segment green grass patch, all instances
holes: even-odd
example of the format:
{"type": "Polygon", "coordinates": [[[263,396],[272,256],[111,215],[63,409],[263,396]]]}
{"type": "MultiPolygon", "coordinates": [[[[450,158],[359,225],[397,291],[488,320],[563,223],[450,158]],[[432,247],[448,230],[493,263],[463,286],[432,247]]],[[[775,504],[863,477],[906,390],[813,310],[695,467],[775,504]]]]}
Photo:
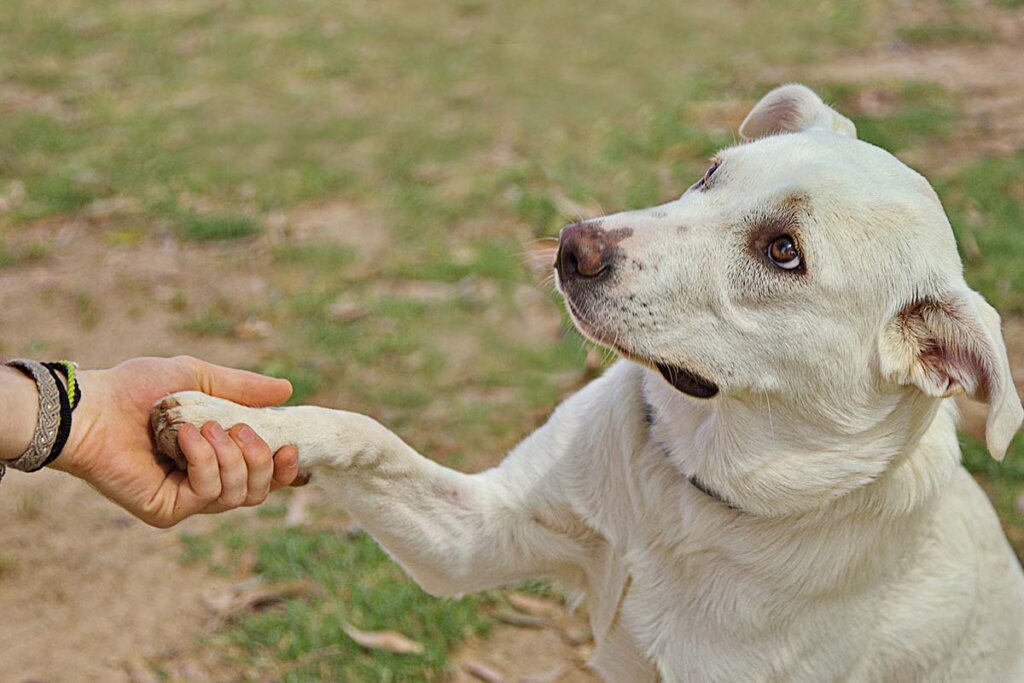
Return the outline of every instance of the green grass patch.
{"type": "Polygon", "coordinates": [[[13,248],[8,248],[0,241],[0,269],[4,268],[17,266],[29,263],[39,262],[44,260],[50,255],[50,249],[48,245],[42,242],[32,242],[13,248]]]}
{"type": "Polygon", "coordinates": [[[30,217],[37,215],[60,214],[72,214],[84,208],[104,193],[94,182],[61,174],[55,174],[31,178],[26,187],[30,204],[27,210],[23,210],[23,215],[30,217]]]}
{"type": "Polygon", "coordinates": [[[282,609],[250,615],[212,637],[210,643],[221,656],[234,659],[251,677],[267,671],[287,671],[280,681],[330,680],[352,682],[392,681],[396,683],[446,680],[449,654],[468,636],[487,632],[491,622],[481,609],[486,603],[484,596],[442,601],[421,591],[368,535],[359,533],[351,537],[334,532],[296,530],[268,527],[244,529],[227,524],[204,538],[184,537],[190,560],[220,554],[229,558],[224,568],[229,572],[244,552],[255,553],[257,574],[266,582],[310,581],[321,589],[314,598],[288,600],[282,609]],[[362,649],[343,632],[346,622],[366,631],[395,630],[425,645],[423,655],[401,655],[362,649]]]}
{"type": "Polygon", "coordinates": [[[1012,442],[1004,461],[998,462],[990,457],[984,444],[969,437],[961,437],[962,454],[964,466],[975,475],[993,503],[1011,543],[1019,556],[1024,562],[1024,518],[1016,508],[1016,499],[1024,490],[1024,437],[1019,436],[1012,442]]]}
{"type": "Polygon", "coordinates": [[[904,26],[897,29],[897,36],[905,42],[918,45],[945,45],[958,42],[987,42],[994,38],[992,32],[965,22],[928,22],[904,26]]]}
{"type": "Polygon", "coordinates": [[[181,562],[187,565],[192,566],[209,559],[213,550],[214,542],[211,536],[203,535],[199,535],[188,533],[181,533],[180,540],[182,544],[182,553],[181,562]]]}
{"type": "Polygon", "coordinates": [[[351,248],[339,245],[329,244],[301,244],[299,245],[287,245],[274,248],[273,253],[274,262],[285,265],[294,265],[306,268],[341,268],[350,264],[355,260],[355,253],[351,248]]]}
{"type": "Polygon", "coordinates": [[[961,440],[964,467],[973,473],[981,475],[992,481],[999,480],[1024,484],[1024,436],[1020,436],[1013,441],[1002,463],[990,457],[984,444],[976,439],[964,436],[961,440]]]}
{"type": "Polygon", "coordinates": [[[882,112],[867,114],[858,112],[859,87],[842,84],[831,84],[820,89],[823,98],[849,117],[856,124],[859,138],[895,153],[901,150],[931,141],[948,139],[953,133],[955,124],[961,117],[960,104],[953,95],[941,87],[928,83],[909,82],[879,87],[875,96],[888,102],[882,112]]]}
{"type": "Polygon", "coordinates": [[[181,329],[189,334],[201,337],[218,338],[224,338],[232,336],[235,325],[221,313],[214,311],[209,311],[190,318],[181,325],[181,329]]]}
{"type": "Polygon", "coordinates": [[[282,519],[286,517],[287,511],[287,506],[281,503],[269,502],[261,505],[255,510],[258,517],[266,519],[282,519]]]}
{"type": "Polygon", "coordinates": [[[238,239],[255,236],[262,232],[263,228],[262,224],[246,216],[226,214],[202,214],[191,212],[185,212],[177,217],[177,231],[183,239],[195,241],[217,241],[238,239]]]}
{"type": "Polygon", "coordinates": [[[76,292],[73,296],[73,303],[76,315],[81,326],[86,330],[94,330],[99,323],[101,315],[98,306],[89,293],[85,292],[76,292]]]}
{"type": "Polygon", "coordinates": [[[417,249],[396,254],[394,261],[385,265],[385,272],[388,276],[405,280],[421,280],[452,283],[471,277],[480,277],[506,282],[522,280],[524,276],[523,247],[520,242],[498,238],[461,245],[456,252],[440,241],[423,240],[417,249]]]}
{"type": "Polygon", "coordinates": [[[1024,228],[1024,151],[1013,157],[998,159],[984,159],[962,170],[938,187],[959,242],[969,283],[977,289],[1003,314],[1024,314],[1024,228]]]}
{"type": "Polygon", "coordinates": [[[279,358],[272,362],[258,369],[260,373],[275,377],[287,379],[292,383],[293,393],[288,403],[295,405],[307,402],[324,384],[324,369],[318,369],[308,365],[288,363],[279,358]]]}

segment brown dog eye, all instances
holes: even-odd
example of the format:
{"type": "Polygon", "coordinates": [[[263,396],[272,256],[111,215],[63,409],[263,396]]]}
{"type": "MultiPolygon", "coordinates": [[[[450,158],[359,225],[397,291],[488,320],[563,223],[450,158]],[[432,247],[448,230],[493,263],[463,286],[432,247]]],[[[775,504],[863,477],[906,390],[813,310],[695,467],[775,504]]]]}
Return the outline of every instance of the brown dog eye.
{"type": "Polygon", "coordinates": [[[718,170],[720,163],[717,161],[713,161],[711,166],[707,170],[705,174],[702,179],[698,182],[698,186],[702,189],[708,186],[714,173],[718,170]]]}
{"type": "Polygon", "coordinates": [[[766,254],[773,264],[781,268],[788,270],[793,270],[797,268],[801,265],[801,258],[794,241],[789,235],[784,235],[774,239],[769,245],[766,254]]]}

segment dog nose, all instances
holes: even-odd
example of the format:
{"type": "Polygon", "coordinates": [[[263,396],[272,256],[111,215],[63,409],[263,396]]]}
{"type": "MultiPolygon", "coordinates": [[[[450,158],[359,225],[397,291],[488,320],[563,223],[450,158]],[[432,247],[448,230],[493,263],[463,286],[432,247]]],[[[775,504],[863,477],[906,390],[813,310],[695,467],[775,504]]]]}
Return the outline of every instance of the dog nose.
{"type": "Polygon", "coordinates": [[[559,247],[555,266],[562,281],[578,278],[594,278],[610,270],[617,248],[606,231],[593,225],[583,224],[573,224],[561,229],[559,247]]]}

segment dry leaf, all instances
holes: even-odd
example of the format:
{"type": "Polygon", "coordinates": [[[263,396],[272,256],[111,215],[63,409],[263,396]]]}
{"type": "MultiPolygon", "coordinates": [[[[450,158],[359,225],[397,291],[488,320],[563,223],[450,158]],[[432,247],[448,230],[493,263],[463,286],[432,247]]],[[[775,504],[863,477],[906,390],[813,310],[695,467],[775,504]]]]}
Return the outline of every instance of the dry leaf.
{"type": "Polygon", "coordinates": [[[267,321],[253,317],[249,317],[244,321],[235,326],[234,333],[237,338],[246,340],[261,339],[265,339],[271,336],[273,332],[273,326],[267,321]]]}
{"type": "Polygon", "coordinates": [[[276,607],[288,599],[306,597],[317,593],[321,590],[317,584],[305,580],[264,586],[248,582],[242,582],[243,588],[237,588],[229,593],[204,599],[207,606],[222,622],[229,622],[250,611],[261,611],[276,607]]]}
{"type": "Polygon", "coordinates": [[[329,306],[327,313],[329,318],[340,323],[345,323],[352,322],[368,315],[369,311],[365,306],[351,295],[347,294],[343,294],[329,306]]]}
{"type": "Polygon", "coordinates": [[[468,662],[464,665],[464,669],[473,676],[486,683],[504,683],[504,676],[492,668],[479,662],[468,662]]]}
{"type": "Polygon", "coordinates": [[[345,622],[342,627],[345,633],[360,646],[368,649],[385,651],[398,654],[422,654],[426,650],[422,644],[394,631],[382,631],[372,632],[360,630],[345,622]]]}
{"type": "Polygon", "coordinates": [[[518,611],[535,615],[546,616],[557,615],[560,611],[560,607],[557,603],[524,593],[510,592],[506,594],[506,598],[511,605],[518,611]]]}
{"type": "Polygon", "coordinates": [[[499,610],[493,614],[493,617],[500,622],[519,627],[526,628],[543,628],[549,623],[547,618],[535,616],[509,610],[499,610]]]}

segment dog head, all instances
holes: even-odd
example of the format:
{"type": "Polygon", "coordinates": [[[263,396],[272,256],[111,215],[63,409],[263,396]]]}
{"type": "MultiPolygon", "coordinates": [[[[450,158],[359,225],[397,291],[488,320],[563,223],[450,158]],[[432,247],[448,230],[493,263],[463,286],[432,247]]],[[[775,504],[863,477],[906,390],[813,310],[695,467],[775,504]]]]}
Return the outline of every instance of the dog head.
{"type": "Polygon", "coordinates": [[[775,431],[809,429],[825,434],[866,434],[879,430],[901,405],[912,404],[933,416],[938,399],[963,392],[988,404],[987,445],[992,455],[1001,460],[1024,414],[1011,377],[997,312],[966,285],[950,224],[930,183],[886,151],[857,139],[854,125],[802,85],[786,85],[771,92],[753,108],[739,130],[745,142],[719,152],[703,176],[675,201],[649,209],[614,214],[563,228],[556,260],[556,281],[576,325],[585,335],[660,374],[664,385],[690,402],[789,405],[796,424],[774,426],[775,431]]]}

